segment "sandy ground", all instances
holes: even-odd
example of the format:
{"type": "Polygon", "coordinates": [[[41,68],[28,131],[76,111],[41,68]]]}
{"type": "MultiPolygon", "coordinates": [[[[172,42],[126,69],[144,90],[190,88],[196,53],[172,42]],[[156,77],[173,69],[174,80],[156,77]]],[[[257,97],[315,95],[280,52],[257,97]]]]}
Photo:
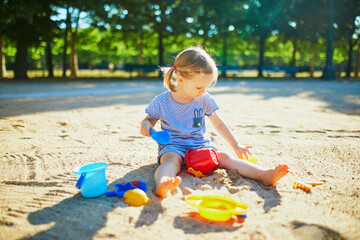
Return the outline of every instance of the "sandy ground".
{"type": "MultiPolygon", "coordinates": [[[[220,106],[219,113],[242,144],[254,146],[251,151],[259,160],[258,165],[271,168],[280,163],[288,164],[291,171],[276,187],[265,187],[256,181],[244,178],[235,172],[218,169],[211,176],[204,178],[195,178],[182,171],[182,185],[167,198],[162,200],[153,195],[154,187],[153,174],[156,168],[157,144],[151,139],[139,135],[139,124],[144,116],[144,109],[154,96],[164,91],[161,81],[138,81],[106,82],[97,81],[53,83],[0,83],[0,239],[170,239],[268,239],[360,239],[360,163],[360,82],[314,81],[265,81],[224,81],[209,90],[220,106]],[[129,207],[122,198],[102,196],[95,199],[85,199],[75,187],[76,176],[71,172],[72,168],[93,162],[104,162],[109,164],[106,173],[109,191],[114,189],[114,183],[138,180],[147,181],[150,204],[140,207],[129,207]],[[250,210],[245,218],[235,216],[227,222],[212,222],[201,217],[195,208],[187,204],[183,199],[192,194],[212,194],[225,195],[247,204],[250,210]],[[291,187],[296,180],[307,181],[326,181],[324,185],[315,187],[308,193],[291,187]]],[[[231,150],[208,123],[208,129],[214,146],[233,154],[231,150]]]]}

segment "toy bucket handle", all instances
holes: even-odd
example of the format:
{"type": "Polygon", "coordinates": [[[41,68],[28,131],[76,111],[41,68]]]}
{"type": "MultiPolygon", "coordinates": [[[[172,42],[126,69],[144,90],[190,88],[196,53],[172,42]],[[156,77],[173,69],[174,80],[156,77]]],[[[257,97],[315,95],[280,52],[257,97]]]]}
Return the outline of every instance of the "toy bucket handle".
{"type": "Polygon", "coordinates": [[[248,207],[245,203],[239,202],[237,202],[236,207],[233,211],[234,216],[235,215],[239,215],[246,214],[248,211],[248,207]]]}
{"type": "Polygon", "coordinates": [[[191,205],[196,207],[196,206],[200,205],[199,204],[198,200],[202,200],[203,198],[202,196],[198,195],[194,195],[190,196],[185,199],[187,203],[191,205]]]}
{"type": "Polygon", "coordinates": [[[82,173],[76,184],[76,187],[79,189],[81,189],[81,187],[86,176],[86,173],[82,173]]]}

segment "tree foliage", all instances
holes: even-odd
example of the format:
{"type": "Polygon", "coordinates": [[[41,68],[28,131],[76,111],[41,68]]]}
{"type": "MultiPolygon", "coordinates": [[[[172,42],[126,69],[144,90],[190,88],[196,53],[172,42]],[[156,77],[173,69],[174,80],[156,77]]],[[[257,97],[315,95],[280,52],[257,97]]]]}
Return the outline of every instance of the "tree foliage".
{"type": "MultiPolygon", "coordinates": [[[[65,68],[70,61],[74,74],[79,61],[80,67],[93,68],[97,65],[126,63],[149,64],[166,64],[171,62],[174,55],[189,45],[201,45],[211,52],[219,65],[239,65],[258,69],[261,77],[263,65],[311,66],[311,72],[325,63],[326,37],[328,26],[329,0],[251,0],[239,1],[225,0],[221,1],[211,0],[106,0],[95,1],[33,0],[2,0],[0,4],[0,38],[5,45],[4,51],[8,62],[15,61],[15,77],[20,78],[26,77],[28,53],[31,61],[41,61],[42,52],[46,49],[53,57],[47,65],[65,68]],[[12,56],[14,47],[16,51],[15,60],[12,56]],[[70,17],[66,20],[66,9],[70,17]],[[67,28],[68,34],[64,34],[67,28]],[[69,54],[71,58],[68,62],[69,54]]],[[[360,2],[355,0],[336,1],[334,26],[334,59],[336,66],[343,67],[349,76],[353,67],[355,53],[359,47],[360,19],[360,2]]],[[[40,64],[31,64],[34,68],[40,64]]]]}

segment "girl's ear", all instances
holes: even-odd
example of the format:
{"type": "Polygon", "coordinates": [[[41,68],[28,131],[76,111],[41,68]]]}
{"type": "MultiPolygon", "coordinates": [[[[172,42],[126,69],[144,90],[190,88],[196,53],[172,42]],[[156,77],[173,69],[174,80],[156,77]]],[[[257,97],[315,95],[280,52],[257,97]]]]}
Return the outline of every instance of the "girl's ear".
{"type": "Polygon", "coordinates": [[[177,78],[177,82],[181,84],[183,84],[184,80],[182,76],[180,75],[178,75],[177,78]]]}

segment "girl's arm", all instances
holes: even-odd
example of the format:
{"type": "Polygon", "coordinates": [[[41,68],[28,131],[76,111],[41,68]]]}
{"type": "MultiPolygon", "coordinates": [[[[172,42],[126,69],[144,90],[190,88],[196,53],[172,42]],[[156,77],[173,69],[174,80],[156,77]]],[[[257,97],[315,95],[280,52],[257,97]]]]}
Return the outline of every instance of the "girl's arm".
{"type": "Polygon", "coordinates": [[[140,132],[143,136],[147,136],[149,137],[151,136],[149,131],[150,129],[154,129],[155,124],[156,126],[157,120],[152,119],[148,114],[142,121],[141,124],[140,132]]]}
{"type": "Polygon", "coordinates": [[[243,154],[247,158],[248,155],[251,155],[249,151],[245,146],[241,146],[232,134],[230,130],[220,117],[215,112],[213,115],[209,117],[210,120],[216,130],[233,149],[239,158],[241,158],[243,154]]]}

